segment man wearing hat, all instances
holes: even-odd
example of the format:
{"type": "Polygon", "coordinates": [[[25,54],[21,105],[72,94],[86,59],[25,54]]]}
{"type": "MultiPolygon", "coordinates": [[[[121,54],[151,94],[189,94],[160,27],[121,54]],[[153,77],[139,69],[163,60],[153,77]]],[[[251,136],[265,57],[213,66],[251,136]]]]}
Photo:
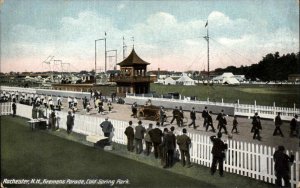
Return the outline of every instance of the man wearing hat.
{"type": "Polygon", "coordinates": [[[298,115],[297,114],[293,116],[295,117],[291,120],[290,125],[290,137],[293,137],[295,132],[298,132],[296,130],[298,119],[298,115]]]}
{"type": "Polygon", "coordinates": [[[280,112],[278,112],[277,116],[275,118],[275,129],[273,133],[273,136],[277,135],[278,130],[281,136],[281,137],[285,137],[284,136],[280,128],[281,124],[282,126],[282,121],[280,116],[280,112]]]}
{"type": "Polygon", "coordinates": [[[206,133],[208,131],[208,127],[211,126],[212,127],[212,131],[215,132],[215,127],[214,129],[211,113],[212,115],[212,111],[209,111],[209,113],[207,113],[206,122],[207,120],[206,127],[206,133]]]}
{"type": "Polygon", "coordinates": [[[193,128],[196,129],[195,121],[196,119],[196,114],[195,109],[196,108],[192,107],[192,111],[190,113],[190,117],[192,121],[188,126],[191,127],[189,126],[193,125],[193,128]]]}
{"type": "Polygon", "coordinates": [[[256,138],[260,141],[261,139],[259,130],[263,129],[262,128],[260,119],[260,115],[259,117],[257,112],[256,111],[254,118],[253,116],[252,125],[253,125],[251,131],[252,132],[254,131],[253,139],[257,139],[256,138]]]}
{"type": "Polygon", "coordinates": [[[107,118],[106,116],[105,121],[104,121],[100,124],[100,128],[101,127],[104,134],[104,136],[109,138],[109,143],[113,142],[112,141],[112,136],[113,126],[111,122],[109,121],[108,120],[108,116],[107,118]]]}
{"type": "Polygon", "coordinates": [[[145,127],[142,126],[142,122],[140,121],[138,121],[138,126],[135,127],[135,145],[136,153],[138,154],[142,153],[143,149],[143,142],[142,144],[144,137],[144,135],[146,131],[145,127]]]}
{"type": "Polygon", "coordinates": [[[134,135],[134,130],[132,126],[132,121],[129,121],[129,126],[126,128],[124,133],[127,137],[127,150],[131,152],[133,152],[134,146],[133,147],[134,135]]]}
{"type": "Polygon", "coordinates": [[[191,140],[187,135],[187,131],[184,127],[182,131],[183,133],[184,134],[177,136],[176,140],[177,138],[177,143],[179,146],[181,157],[181,162],[184,167],[186,163],[185,160],[186,158],[187,163],[188,167],[187,165],[188,168],[192,166],[190,160],[190,155],[189,151],[191,144],[191,140]]]}
{"type": "Polygon", "coordinates": [[[223,174],[223,164],[225,156],[225,151],[227,148],[227,144],[226,144],[221,140],[222,134],[220,131],[217,135],[217,139],[215,135],[211,136],[210,139],[213,143],[213,147],[211,152],[213,156],[213,159],[211,167],[211,175],[214,175],[215,171],[216,171],[217,163],[219,164],[219,173],[222,178],[223,174]]]}

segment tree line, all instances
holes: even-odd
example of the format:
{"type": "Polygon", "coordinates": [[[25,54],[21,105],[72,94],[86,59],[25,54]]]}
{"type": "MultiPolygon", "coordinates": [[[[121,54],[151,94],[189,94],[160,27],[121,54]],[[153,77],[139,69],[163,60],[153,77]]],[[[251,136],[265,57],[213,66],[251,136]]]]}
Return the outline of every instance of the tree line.
{"type": "Polygon", "coordinates": [[[300,52],[296,53],[298,54],[292,53],[284,54],[280,57],[279,52],[275,52],[274,54],[270,53],[263,57],[263,59],[257,64],[253,64],[249,66],[243,66],[237,67],[233,66],[229,66],[223,69],[221,68],[215,69],[215,73],[231,72],[235,75],[245,75],[246,79],[249,79],[253,81],[258,79],[262,81],[281,81],[288,80],[288,75],[293,74],[300,74],[300,52]]]}

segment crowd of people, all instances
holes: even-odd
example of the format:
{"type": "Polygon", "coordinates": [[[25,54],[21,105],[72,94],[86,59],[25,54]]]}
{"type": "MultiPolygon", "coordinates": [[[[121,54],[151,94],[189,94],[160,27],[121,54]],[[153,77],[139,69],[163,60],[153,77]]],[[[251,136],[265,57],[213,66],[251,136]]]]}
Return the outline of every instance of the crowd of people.
{"type": "MultiPolygon", "coordinates": [[[[175,107],[172,111],[172,117],[170,130],[166,126],[162,131],[159,127],[164,126],[166,119],[166,111],[162,105],[159,110],[159,118],[154,129],[152,124],[150,123],[147,129],[143,126],[142,121],[138,121],[138,125],[133,128],[133,122],[129,120],[129,124],[124,133],[127,137],[127,150],[138,154],[145,153],[148,157],[151,153],[153,148],[154,157],[161,160],[162,168],[169,168],[173,166],[175,162],[180,156],[182,166],[192,167],[189,151],[192,143],[187,133],[183,120],[185,117],[184,112],[181,106],[175,107]],[[175,127],[171,125],[176,121],[176,125],[181,128],[182,132],[180,135],[174,135],[175,127]],[[145,142],[146,149],[143,148],[143,142],[145,142]]],[[[53,130],[59,130],[59,112],[62,107],[62,97],[58,96],[55,102],[51,96],[45,96],[41,95],[15,92],[8,92],[2,91],[0,94],[0,102],[12,101],[13,117],[16,113],[16,102],[33,106],[32,114],[32,118],[47,118],[41,109],[47,109],[51,110],[49,118],[49,127],[53,130]]],[[[218,131],[217,135],[211,136],[210,138],[213,145],[211,153],[212,153],[211,175],[215,174],[217,164],[219,164],[219,174],[223,177],[223,165],[228,147],[221,139],[223,133],[228,134],[226,115],[222,109],[216,116],[217,126],[215,129],[212,116],[212,111],[205,106],[200,116],[203,118],[203,126],[205,130],[214,132],[218,131]]],[[[276,179],[276,184],[280,184],[283,177],[285,185],[289,185],[289,165],[294,159],[293,155],[289,156],[284,153],[284,146],[279,146],[273,157],[275,162],[276,179]]],[[[71,133],[74,125],[76,108],[78,108],[78,100],[69,96],[67,100],[69,109],[67,117],[67,134],[71,133]]],[[[104,102],[107,103],[108,112],[112,110],[112,102],[103,98],[101,92],[93,91],[90,98],[94,101],[94,106],[101,115],[104,110],[104,102]]],[[[261,119],[257,111],[252,118],[252,123],[251,133],[253,133],[253,139],[261,140],[260,132],[262,131],[261,119]]],[[[300,123],[296,114],[290,123],[290,136],[300,138],[300,123]]],[[[112,138],[113,126],[107,117],[100,125],[106,137],[109,137],[110,144],[112,138]]],[[[279,136],[284,137],[283,131],[281,129],[283,122],[281,118],[281,113],[278,112],[274,122],[275,128],[272,136],[279,136]]],[[[198,126],[196,120],[198,113],[193,106],[189,112],[190,123],[185,125],[196,130],[198,126]]],[[[238,119],[235,115],[233,118],[231,133],[239,134],[238,127],[238,119]]],[[[85,97],[82,100],[83,109],[89,112],[91,108],[90,100],[85,97]]],[[[137,103],[133,103],[131,108],[132,110],[132,117],[137,118],[137,103]]],[[[147,101],[147,105],[152,105],[151,101],[147,101]]]]}
{"type": "Polygon", "coordinates": [[[175,127],[173,126],[169,129],[164,127],[163,131],[159,128],[160,122],[157,122],[155,129],[152,123],[150,123],[147,129],[143,126],[142,121],[138,121],[138,125],[134,127],[132,121],[129,121],[129,126],[125,129],[124,133],[127,138],[127,150],[130,152],[136,152],[136,154],[140,154],[144,152],[145,155],[149,156],[153,148],[154,153],[154,157],[161,160],[161,164],[163,165],[163,168],[169,168],[173,166],[175,161],[179,159],[179,150],[182,157],[181,162],[183,166],[187,165],[187,167],[191,167],[190,157],[189,150],[191,146],[191,139],[187,136],[187,132],[186,128],[182,129],[182,134],[175,136],[175,127]],[[143,142],[145,142],[146,149],[143,148],[143,142]]]}

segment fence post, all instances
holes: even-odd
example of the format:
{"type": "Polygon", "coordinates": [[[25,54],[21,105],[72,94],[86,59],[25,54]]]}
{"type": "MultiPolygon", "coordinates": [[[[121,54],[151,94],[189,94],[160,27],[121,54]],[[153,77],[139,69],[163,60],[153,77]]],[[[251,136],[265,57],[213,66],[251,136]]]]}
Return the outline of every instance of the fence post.
{"type": "Polygon", "coordinates": [[[209,98],[208,96],[207,101],[209,104],[209,98]]]}
{"type": "Polygon", "coordinates": [[[237,102],[239,108],[239,98],[237,101],[237,102]]]}
{"type": "Polygon", "coordinates": [[[274,110],[273,108],[274,116],[275,118],[276,114],[276,109],[275,102],[274,101],[273,106],[274,110]]]}
{"type": "Polygon", "coordinates": [[[222,107],[224,105],[223,102],[223,97],[222,100],[222,107]]]}
{"type": "Polygon", "coordinates": [[[180,98],[179,98],[181,101],[182,97],[180,93],[180,98]]]}
{"type": "Polygon", "coordinates": [[[297,114],[296,111],[296,104],[294,102],[294,110],[293,115],[297,114]]]}

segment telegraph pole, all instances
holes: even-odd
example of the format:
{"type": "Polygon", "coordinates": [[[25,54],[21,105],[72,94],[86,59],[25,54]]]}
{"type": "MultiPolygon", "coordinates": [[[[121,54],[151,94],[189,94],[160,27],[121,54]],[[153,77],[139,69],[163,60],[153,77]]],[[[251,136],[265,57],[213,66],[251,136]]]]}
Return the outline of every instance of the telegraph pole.
{"type": "Polygon", "coordinates": [[[210,73],[209,64],[209,36],[208,25],[208,21],[207,21],[205,26],[207,29],[207,34],[204,38],[206,39],[207,43],[207,56],[208,70],[207,76],[208,76],[207,80],[209,84],[209,77],[210,73]]]}
{"type": "Polygon", "coordinates": [[[127,46],[125,44],[124,39],[124,35],[123,37],[123,59],[125,59],[125,50],[127,46]]]}
{"type": "Polygon", "coordinates": [[[105,45],[105,74],[107,70],[107,57],[106,44],[106,31],[105,33],[105,39],[104,37],[105,45]]]}

